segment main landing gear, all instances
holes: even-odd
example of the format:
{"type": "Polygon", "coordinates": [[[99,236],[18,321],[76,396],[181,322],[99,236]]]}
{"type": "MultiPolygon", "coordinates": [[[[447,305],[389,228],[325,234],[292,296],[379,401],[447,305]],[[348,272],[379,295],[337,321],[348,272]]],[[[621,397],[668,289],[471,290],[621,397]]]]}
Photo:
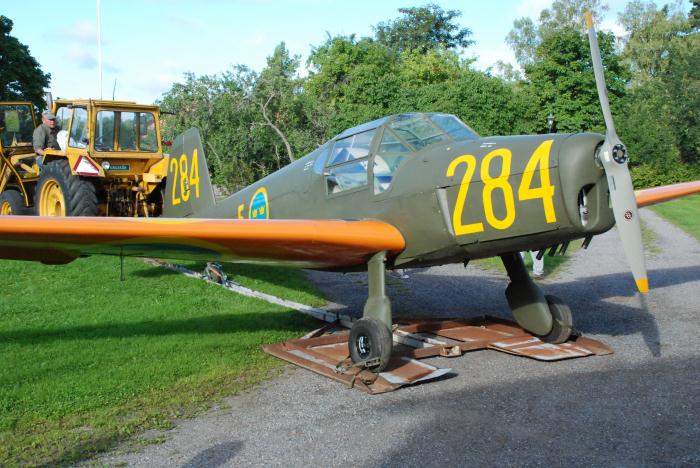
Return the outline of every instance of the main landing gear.
{"type": "Polygon", "coordinates": [[[351,329],[348,343],[351,359],[355,365],[360,365],[378,373],[385,369],[391,356],[393,342],[391,329],[392,325],[391,306],[389,299],[386,295],[385,286],[385,272],[386,250],[374,255],[368,263],[368,278],[369,294],[363,310],[363,318],[355,322],[351,329]]]}
{"type": "Polygon", "coordinates": [[[516,253],[502,255],[501,258],[511,281],[506,290],[506,297],[514,317],[519,325],[545,342],[558,344],[567,341],[573,331],[573,320],[570,308],[557,297],[543,294],[541,290],[531,279],[520,255],[516,253]]]}
{"type": "MultiPolygon", "coordinates": [[[[558,344],[568,340],[573,330],[572,313],[568,306],[555,296],[544,295],[542,291],[531,279],[520,255],[516,253],[501,256],[511,281],[506,290],[506,297],[514,317],[519,325],[545,342],[558,344]]],[[[378,373],[385,369],[391,356],[393,342],[391,305],[385,290],[385,270],[386,252],[382,251],[374,255],[368,263],[368,276],[369,294],[363,310],[363,318],[355,322],[351,329],[348,343],[351,359],[355,365],[364,367],[378,373]]]]}

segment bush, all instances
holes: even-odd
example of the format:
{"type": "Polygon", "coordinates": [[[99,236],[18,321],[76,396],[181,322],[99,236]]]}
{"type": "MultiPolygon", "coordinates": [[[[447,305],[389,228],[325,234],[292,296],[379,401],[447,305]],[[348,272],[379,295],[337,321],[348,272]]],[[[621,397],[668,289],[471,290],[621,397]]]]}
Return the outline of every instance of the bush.
{"type": "Polygon", "coordinates": [[[692,165],[678,163],[676,164],[669,164],[664,166],[648,164],[643,164],[632,166],[630,168],[635,189],[646,188],[700,179],[700,164],[692,165]]]}

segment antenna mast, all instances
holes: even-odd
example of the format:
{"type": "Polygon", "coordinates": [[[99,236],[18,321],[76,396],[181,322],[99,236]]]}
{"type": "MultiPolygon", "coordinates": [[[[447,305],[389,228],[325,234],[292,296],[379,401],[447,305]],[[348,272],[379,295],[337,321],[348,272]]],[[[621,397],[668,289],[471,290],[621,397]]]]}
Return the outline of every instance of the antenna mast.
{"type": "Polygon", "coordinates": [[[101,27],[100,4],[101,4],[100,0],[97,0],[97,34],[98,56],[98,70],[99,78],[98,82],[99,92],[100,99],[102,99],[102,80],[103,76],[102,71],[102,57],[101,34],[101,27]]]}

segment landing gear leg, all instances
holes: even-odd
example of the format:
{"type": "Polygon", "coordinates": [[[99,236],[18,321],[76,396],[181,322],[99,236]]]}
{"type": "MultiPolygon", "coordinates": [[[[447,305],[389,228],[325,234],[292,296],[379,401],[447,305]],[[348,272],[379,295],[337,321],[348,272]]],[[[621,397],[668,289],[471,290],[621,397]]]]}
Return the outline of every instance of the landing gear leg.
{"type": "Polygon", "coordinates": [[[531,279],[520,255],[516,253],[502,255],[501,257],[511,282],[506,289],[506,297],[515,319],[520,326],[537,336],[545,342],[556,343],[564,343],[569,337],[573,329],[573,323],[571,311],[561,300],[553,296],[545,296],[539,287],[531,279]]]}
{"type": "Polygon", "coordinates": [[[348,343],[351,358],[354,364],[362,363],[373,371],[378,373],[385,369],[390,359],[393,344],[391,329],[392,325],[391,304],[385,292],[385,272],[386,250],[374,255],[368,263],[368,279],[369,295],[364,307],[362,319],[356,321],[351,329],[348,343]]]}

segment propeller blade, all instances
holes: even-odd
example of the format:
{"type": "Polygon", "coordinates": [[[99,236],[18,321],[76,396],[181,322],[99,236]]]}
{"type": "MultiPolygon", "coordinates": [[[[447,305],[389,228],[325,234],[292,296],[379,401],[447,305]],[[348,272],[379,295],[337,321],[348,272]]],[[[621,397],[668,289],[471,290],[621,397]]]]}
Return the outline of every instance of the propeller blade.
{"type": "Polygon", "coordinates": [[[606,134],[610,136],[617,136],[609,104],[607,89],[605,81],[603,68],[597,36],[594,26],[591,12],[587,11],[585,15],[588,31],[588,35],[591,52],[593,66],[598,94],[606,126],[606,134]]]}
{"type": "Polygon", "coordinates": [[[627,260],[633,274],[638,290],[643,293],[648,292],[648,279],[646,270],[640,223],[636,200],[627,162],[628,158],[626,148],[619,139],[616,132],[610,109],[599,47],[591,13],[586,11],[586,19],[593,66],[599,98],[606,125],[606,138],[599,150],[599,157],[607,176],[613,212],[627,260]]]}

